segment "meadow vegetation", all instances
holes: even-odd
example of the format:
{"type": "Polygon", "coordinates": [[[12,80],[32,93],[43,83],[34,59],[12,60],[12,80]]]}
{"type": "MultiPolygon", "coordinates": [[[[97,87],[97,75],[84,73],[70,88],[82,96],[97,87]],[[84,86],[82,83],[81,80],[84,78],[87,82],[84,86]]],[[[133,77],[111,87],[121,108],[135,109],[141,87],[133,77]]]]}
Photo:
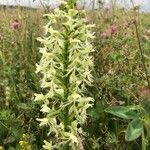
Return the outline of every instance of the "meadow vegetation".
{"type": "MultiPolygon", "coordinates": [[[[132,10],[120,9],[116,7],[111,7],[93,11],[87,11],[84,24],[95,24],[95,28],[91,30],[96,34],[94,40],[90,40],[95,50],[92,54],[94,62],[94,69],[92,70],[93,80],[92,86],[86,86],[87,90],[84,94],[88,97],[92,97],[94,100],[93,107],[87,108],[87,120],[81,125],[85,133],[78,140],[83,144],[79,149],[94,150],[150,150],[150,95],[150,13],[140,13],[136,7],[132,10]]],[[[41,76],[36,73],[36,65],[42,57],[39,49],[42,45],[36,38],[43,37],[44,33],[43,26],[47,23],[48,18],[43,16],[48,10],[29,9],[18,7],[17,8],[1,7],[0,10],[0,93],[0,150],[38,150],[42,149],[44,139],[53,141],[53,134],[48,135],[49,128],[44,126],[40,127],[37,118],[42,118],[43,114],[40,110],[41,103],[34,101],[35,97],[35,93],[40,93],[45,92],[40,85],[41,76]]],[[[64,149],[69,149],[65,147],[64,149]]]]}

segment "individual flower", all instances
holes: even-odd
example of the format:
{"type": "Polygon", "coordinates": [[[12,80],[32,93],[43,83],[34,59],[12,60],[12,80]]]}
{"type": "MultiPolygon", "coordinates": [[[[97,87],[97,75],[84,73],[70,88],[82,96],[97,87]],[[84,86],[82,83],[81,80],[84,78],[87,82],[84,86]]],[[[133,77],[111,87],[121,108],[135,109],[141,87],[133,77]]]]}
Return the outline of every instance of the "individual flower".
{"type": "Polygon", "coordinates": [[[110,6],[105,6],[104,9],[105,12],[109,12],[111,10],[110,6]]]}
{"type": "Polygon", "coordinates": [[[105,38],[106,36],[107,38],[107,33],[105,32],[104,32],[100,35],[105,38]]]}
{"type": "Polygon", "coordinates": [[[0,146],[0,150],[4,150],[2,146],[0,146]]]}
{"type": "Polygon", "coordinates": [[[114,23],[110,28],[111,35],[112,34],[113,34],[117,32],[117,27],[114,23]]]}
{"type": "Polygon", "coordinates": [[[141,86],[139,89],[139,96],[142,97],[150,97],[150,88],[144,87],[146,86],[141,86]]]}
{"type": "Polygon", "coordinates": [[[107,29],[106,31],[101,34],[101,37],[105,38],[109,38],[111,35],[110,30],[107,29]]]}
{"type": "Polygon", "coordinates": [[[146,32],[149,36],[150,34],[150,29],[146,30],[146,32]]]}
{"type": "Polygon", "coordinates": [[[123,24],[124,29],[125,29],[129,28],[129,24],[126,20],[123,24]]]}
{"type": "Polygon", "coordinates": [[[110,75],[114,74],[114,71],[110,68],[108,71],[109,76],[110,75]]]}
{"type": "Polygon", "coordinates": [[[18,20],[16,18],[12,23],[12,29],[14,30],[18,30],[19,29],[19,25],[20,25],[18,20]]]}
{"type": "Polygon", "coordinates": [[[110,36],[116,33],[118,29],[116,28],[118,28],[117,25],[114,24],[107,29],[101,34],[101,37],[106,38],[112,37],[110,36]]]}
{"type": "Polygon", "coordinates": [[[90,22],[88,17],[86,17],[83,19],[84,23],[89,23],[90,22]]]}
{"type": "Polygon", "coordinates": [[[149,41],[150,38],[148,37],[150,36],[144,35],[142,36],[145,41],[149,41]]]}

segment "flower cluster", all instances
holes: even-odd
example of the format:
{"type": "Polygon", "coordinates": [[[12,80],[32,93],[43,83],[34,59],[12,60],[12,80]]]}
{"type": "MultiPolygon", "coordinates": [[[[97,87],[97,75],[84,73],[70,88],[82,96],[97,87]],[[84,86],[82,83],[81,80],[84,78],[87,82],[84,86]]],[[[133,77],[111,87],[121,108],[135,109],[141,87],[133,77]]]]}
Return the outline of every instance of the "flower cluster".
{"type": "Polygon", "coordinates": [[[35,101],[42,101],[42,107],[41,111],[46,116],[43,118],[38,120],[41,126],[46,126],[50,129],[48,135],[54,132],[54,137],[48,141],[44,141],[45,145],[43,147],[48,150],[53,149],[61,149],[66,147],[66,146],[72,149],[80,149],[81,143],[80,136],[83,132],[80,126],[86,121],[87,116],[86,112],[87,108],[92,107],[93,98],[84,96],[86,89],[86,85],[91,86],[92,80],[92,75],[91,73],[93,66],[92,56],[89,54],[94,50],[90,42],[94,37],[90,29],[94,26],[92,25],[87,25],[84,23],[85,13],[84,11],[79,11],[73,8],[70,8],[67,3],[63,3],[63,8],[61,4],[60,8],[56,8],[53,13],[46,15],[49,21],[45,27],[45,37],[37,39],[43,44],[43,47],[39,49],[42,54],[42,58],[37,66],[36,72],[42,74],[41,85],[45,92],[40,94],[35,94],[35,101]]]}
{"type": "Polygon", "coordinates": [[[31,146],[28,141],[28,137],[29,138],[27,134],[23,134],[20,141],[19,140],[20,149],[23,150],[31,150],[31,146]]]}
{"type": "Polygon", "coordinates": [[[19,29],[19,27],[20,25],[18,20],[16,19],[15,19],[12,24],[13,25],[11,25],[13,30],[15,30],[19,29]]]}
{"type": "Polygon", "coordinates": [[[105,38],[109,38],[110,37],[118,31],[118,28],[116,24],[111,25],[106,31],[105,31],[100,35],[105,38]]]}

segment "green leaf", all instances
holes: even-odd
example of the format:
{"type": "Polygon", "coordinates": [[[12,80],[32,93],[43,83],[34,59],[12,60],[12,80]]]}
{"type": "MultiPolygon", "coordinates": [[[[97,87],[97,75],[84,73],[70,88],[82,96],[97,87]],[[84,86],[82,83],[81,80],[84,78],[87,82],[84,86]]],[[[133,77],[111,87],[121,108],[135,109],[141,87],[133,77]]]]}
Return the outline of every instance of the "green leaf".
{"type": "Polygon", "coordinates": [[[133,119],[138,118],[137,114],[136,113],[135,111],[134,113],[135,107],[133,106],[111,106],[113,107],[109,107],[104,111],[106,112],[121,118],[126,119],[133,119]]]}
{"type": "Polygon", "coordinates": [[[9,144],[15,142],[17,140],[14,136],[10,136],[8,137],[4,140],[4,144],[9,144]]]}
{"type": "Polygon", "coordinates": [[[118,62],[122,60],[123,58],[123,56],[118,52],[114,53],[111,55],[111,56],[113,60],[113,61],[118,62]]]}
{"type": "Polygon", "coordinates": [[[132,141],[136,139],[141,136],[141,135],[143,131],[143,121],[142,120],[137,118],[138,119],[135,119],[129,123],[126,133],[126,136],[125,137],[127,141],[132,141]]]}

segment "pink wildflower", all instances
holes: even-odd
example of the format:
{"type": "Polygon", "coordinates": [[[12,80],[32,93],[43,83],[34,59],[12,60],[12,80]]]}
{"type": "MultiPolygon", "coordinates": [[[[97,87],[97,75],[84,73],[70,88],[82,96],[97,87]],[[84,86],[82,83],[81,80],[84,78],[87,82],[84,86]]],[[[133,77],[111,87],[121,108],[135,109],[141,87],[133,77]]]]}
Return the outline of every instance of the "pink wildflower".
{"type": "Polygon", "coordinates": [[[17,19],[16,18],[12,24],[12,29],[17,30],[19,27],[19,23],[17,19]]]}
{"type": "Polygon", "coordinates": [[[105,38],[106,36],[107,38],[107,33],[105,32],[104,32],[100,35],[105,38]]]}
{"type": "Polygon", "coordinates": [[[111,26],[102,33],[101,35],[103,38],[107,38],[111,37],[111,35],[116,33],[117,31],[117,26],[115,25],[113,25],[111,26]]]}
{"type": "Polygon", "coordinates": [[[108,29],[100,35],[104,38],[109,38],[111,35],[110,30],[108,29]]]}
{"type": "Polygon", "coordinates": [[[107,6],[105,6],[104,9],[105,12],[109,12],[111,9],[109,5],[107,6]]]}
{"type": "Polygon", "coordinates": [[[117,26],[116,25],[112,25],[110,28],[111,32],[111,34],[113,34],[117,32],[117,26]]]}
{"type": "Polygon", "coordinates": [[[129,26],[129,24],[126,20],[123,25],[126,30],[129,26]]]}

